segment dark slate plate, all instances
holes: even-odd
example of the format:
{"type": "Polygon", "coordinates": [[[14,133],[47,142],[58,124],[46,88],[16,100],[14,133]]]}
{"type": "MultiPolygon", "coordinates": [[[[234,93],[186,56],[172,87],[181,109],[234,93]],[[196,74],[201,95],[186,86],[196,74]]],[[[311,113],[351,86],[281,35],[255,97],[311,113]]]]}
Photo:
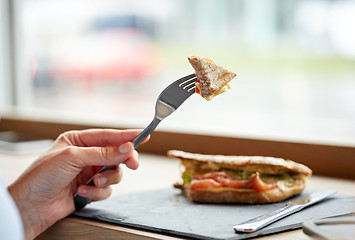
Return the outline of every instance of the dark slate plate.
{"type": "MultiPolygon", "coordinates": [[[[182,196],[178,190],[169,188],[126,195],[117,195],[106,200],[92,203],[85,208],[75,212],[74,215],[82,217],[96,219],[102,221],[145,230],[178,236],[200,239],[245,239],[301,228],[304,221],[347,214],[355,211],[355,197],[340,195],[336,195],[319,203],[278,221],[254,233],[235,233],[233,227],[235,225],[255,217],[277,209],[283,207],[290,199],[284,202],[273,204],[252,205],[238,204],[225,204],[221,205],[215,204],[201,204],[191,203],[182,196]]],[[[315,191],[305,191],[301,196],[315,191]]]]}

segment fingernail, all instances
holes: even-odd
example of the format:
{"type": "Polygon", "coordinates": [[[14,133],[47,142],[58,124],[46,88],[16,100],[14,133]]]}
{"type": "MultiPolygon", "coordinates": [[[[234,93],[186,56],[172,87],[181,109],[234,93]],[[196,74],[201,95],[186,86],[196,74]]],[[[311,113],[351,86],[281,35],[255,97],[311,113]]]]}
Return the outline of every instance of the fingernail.
{"type": "Polygon", "coordinates": [[[86,192],[88,192],[86,188],[79,188],[79,195],[84,195],[88,193],[86,192]]]}
{"type": "Polygon", "coordinates": [[[103,177],[101,177],[98,179],[99,185],[103,185],[107,182],[107,178],[103,177]]]}
{"type": "Polygon", "coordinates": [[[119,152],[123,154],[127,153],[128,151],[129,153],[130,148],[130,144],[128,143],[126,143],[119,146],[119,152]]]}

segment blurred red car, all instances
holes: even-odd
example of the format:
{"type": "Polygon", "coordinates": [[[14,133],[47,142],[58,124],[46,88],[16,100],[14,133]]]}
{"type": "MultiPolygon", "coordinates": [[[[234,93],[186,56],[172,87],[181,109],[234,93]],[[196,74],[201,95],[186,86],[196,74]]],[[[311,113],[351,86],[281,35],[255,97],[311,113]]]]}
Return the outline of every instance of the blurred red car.
{"type": "Polygon", "coordinates": [[[68,50],[57,54],[52,60],[50,74],[53,79],[64,80],[86,80],[90,81],[97,80],[113,80],[117,79],[134,80],[141,79],[147,76],[152,75],[159,71],[162,67],[163,59],[160,49],[151,42],[148,39],[140,30],[133,29],[113,30],[97,33],[91,37],[86,35],[82,40],[78,39],[72,42],[71,46],[67,45],[68,50]]]}
{"type": "MultiPolygon", "coordinates": [[[[34,78],[41,86],[44,78],[48,81],[56,80],[83,81],[125,81],[138,80],[156,74],[162,68],[163,62],[163,55],[160,49],[152,40],[152,33],[137,26],[137,21],[136,17],[124,17],[104,19],[106,21],[96,21],[93,25],[84,30],[81,34],[58,36],[51,43],[50,51],[46,51],[46,56],[38,54],[34,63],[38,64],[38,70],[34,78]]],[[[149,24],[144,25],[149,27],[149,24]]]]}

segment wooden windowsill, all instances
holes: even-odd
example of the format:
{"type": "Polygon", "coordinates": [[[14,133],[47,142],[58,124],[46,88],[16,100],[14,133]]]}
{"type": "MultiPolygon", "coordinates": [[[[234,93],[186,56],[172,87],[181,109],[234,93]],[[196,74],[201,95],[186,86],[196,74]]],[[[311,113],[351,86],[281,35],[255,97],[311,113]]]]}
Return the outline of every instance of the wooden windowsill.
{"type": "MultiPolygon", "coordinates": [[[[146,144],[140,146],[138,150],[141,152],[163,155],[170,149],[175,149],[192,152],[213,154],[236,155],[256,155],[278,157],[289,159],[306,165],[312,169],[314,174],[324,176],[355,180],[355,175],[353,171],[355,168],[355,147],[349,146],[339,146],[319,144],[269,140],[265,139],[253,139],[233,137],[215,136],[170,132],[156,131],[152,133],[151,140],[146,144]]],[[[54,139],[64,131],[85,129],[90,128],[118,128],[110,126],[98,126],[87,124],[83,124],[59,123],[55,122],[3,117],[0,123],[0,131],[17,131],[32,134],[44,138],[54,139]]]]}

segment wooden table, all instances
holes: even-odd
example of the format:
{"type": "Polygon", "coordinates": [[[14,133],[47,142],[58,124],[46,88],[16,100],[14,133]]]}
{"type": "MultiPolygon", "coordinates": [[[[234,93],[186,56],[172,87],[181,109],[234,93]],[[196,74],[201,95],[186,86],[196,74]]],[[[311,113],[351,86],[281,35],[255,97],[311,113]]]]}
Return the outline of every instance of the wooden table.
{"type": "MultiPolygon", "coordinates": [[[[182,239],[182,238],[163,235],[155,233],[115,225],[102,222],[74,217],[67,217],[54,225],[38,237],[39,240],[46,239],[123,239],[131,240],[144,239],[182,239]]],[[[180,174],[179,161],[158,155],[140,154],[140,166],[138,170],[133,171],[123,167],[124,177],[121,183],[113,187],[113,195],[117,195],[169,187],[175,182],[180,179],[180,174]]],[[[16,178],[37,158],[37,154],[17,155],[0,153],[0,170],[4,176],[6,182],[9,184],[16,178]]],[[[351,195],[355,196],[355,189],[354,187],[355,181],[316,176],[313,176],[308,182],[307,188],[319,190],[336,189],[340,193],[351,195]]],[[[260,239],[278,239],[282,240],[301,239],[311,239],[301,231],[303,230],[296,230],[259,238],[260,239]]]]}

